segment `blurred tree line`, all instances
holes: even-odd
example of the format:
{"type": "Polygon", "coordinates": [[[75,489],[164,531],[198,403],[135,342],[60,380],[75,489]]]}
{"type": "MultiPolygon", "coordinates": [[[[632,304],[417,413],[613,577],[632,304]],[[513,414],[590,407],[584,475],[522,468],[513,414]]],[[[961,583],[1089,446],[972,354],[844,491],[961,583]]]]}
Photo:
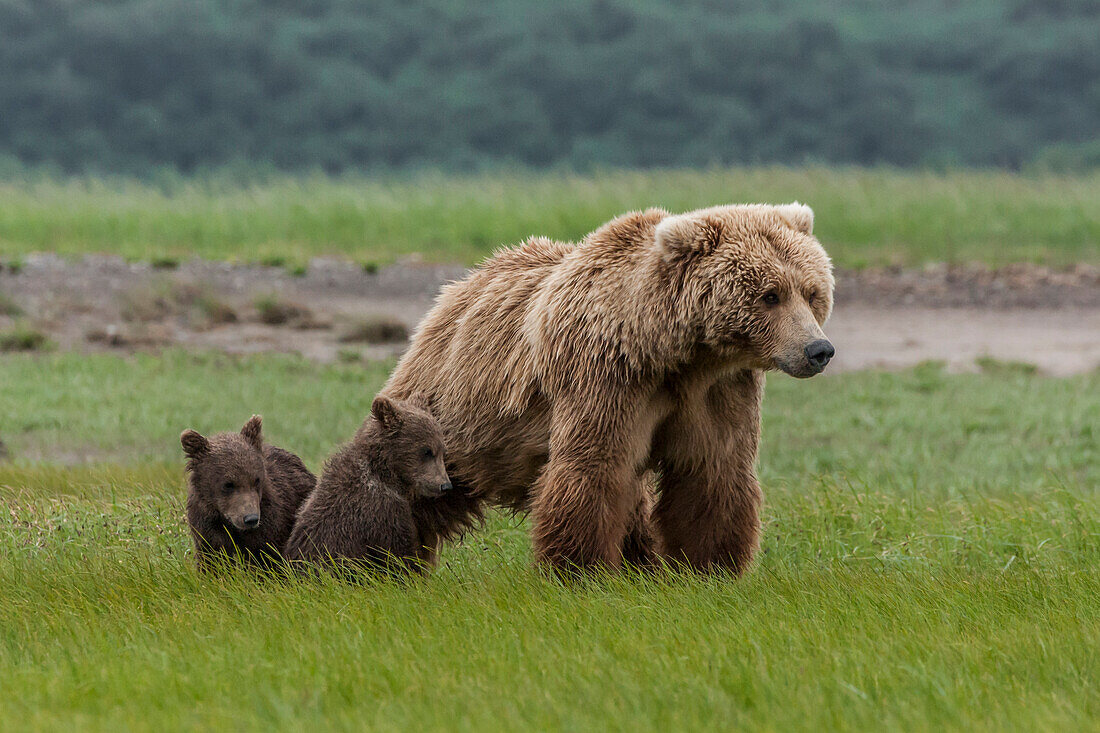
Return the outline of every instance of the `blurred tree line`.
{"type": "Polygon", "coordinates": [[[649,166],[805,161],[911,165],[988,165],[1017,167],[1039,161],[1066,168],[1100,161],[1100,4],[1094,0],[583,0],[0,0],[0,157],[9,166],[47,166],[61,171],[143,173],[165,167],[185,172],[241,164],[293,170],[386,169],[425,166],[464,169],[496,165],[649,166]]]}

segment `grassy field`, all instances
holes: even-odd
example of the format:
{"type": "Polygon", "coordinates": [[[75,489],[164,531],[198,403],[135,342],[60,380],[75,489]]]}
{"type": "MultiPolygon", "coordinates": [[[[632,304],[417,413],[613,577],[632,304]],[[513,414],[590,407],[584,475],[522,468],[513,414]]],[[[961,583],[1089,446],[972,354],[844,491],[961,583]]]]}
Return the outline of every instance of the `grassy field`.
{"type": "Polygon", "coordinates": [[[761,470],[767,493],[765,550],[752,574],[741,580],[668,574],[595,578],[568,588],[533,571],[523,521],[495,515],[484,530],[445,552],[439,572],[407,586],[199,577],[191,571],[181,507],[184,492],[177,435],[185,425],[208,431],[239,426],[253,411],[263,412],[270,440],[301,452],[312,467],[357,425],[390,365],[319,367],[291,357],[234,358],[169,352],[160,358],[54,354],[0,358],[0,430],[16,461],[0,465],[0,702],[0,728],[160,729],[181,727],[507,730],[537,728],[588,730],[751,729],[1089,729],[1099,717],[1100,573],[1100,374],[1057,380],[996,363],[979,375],[948,375],[933,364],[897,374],[863,373],[801,381],[769,377],[761,470]]]}
{"type": "Polygon", "coordinates": [[[29,181],[0,183],[0,259],[15,260],[37,250],[73,254],[105,251],[136,259],[168,261],[192,256],[301,265],[313,255],[335,255],[375,264],[416,253],[429,260],[474,263],[497,247],[537,234],[574,240],[618,213],[654,205],[678,211],[727,202],[786,202],[797,199],[815,207],[818,234],[838,264],[848,267],[974,261],[996,266],[1024,260],[1058,266],[1084,261],[1100,264],[1100,174],[1079,177],[1025,176],[991,172],[918,173],[889,170],[756,168],[695,171],[610,172],[586,176],[558,173],[498,173],[467,177],[422,176],[384,179],[276,179],[253,185],[175,180],[160,186],[121,181],[29,181]]]}

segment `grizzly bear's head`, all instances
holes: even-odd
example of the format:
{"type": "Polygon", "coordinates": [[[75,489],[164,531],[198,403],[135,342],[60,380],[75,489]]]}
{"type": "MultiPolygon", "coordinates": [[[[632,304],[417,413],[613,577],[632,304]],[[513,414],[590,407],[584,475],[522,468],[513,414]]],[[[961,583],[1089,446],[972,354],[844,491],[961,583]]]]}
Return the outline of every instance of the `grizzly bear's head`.
{"type": "Polygon", "coordinates": [[[407,400],[394,400],[382,395],[377,396],[372,403],[371,418],[364,427],[363,438],[376,444],[377,450],[372,451],[379,463],[375,468],[396,482],[410,500],[419,497],[436,497],[452,488],[444,460],[444,442],[442,430],[436,419],[431,415],[427,399],[422,393],[416,393],[407,400]]]}
{"type": "Polygon", "coordinates": [[[240,531],[256,529],[261,524],[261,498],[272,491],[266,471],[262,451],[262,418],[255,414],[238,433],[222,433],[208,439],[194,430],[185,430],[179,437],[188,460],[186,468],[190,472],[191,500],[200,504],[210,512],[220,515],[224,523],[240,531]]]}
{"type": "Polygon", "coordinates": [[[699,331],[701,343],[752,368],[779,369],[795,377],[809,377],[821,372],[835,352],[822,330],[832,308],[834,283],[831,261],[812,233],[813,211],[798,202],[779,206],[753,204],[720,206],[662,218],[653,235],[665,266],[673,270],[676,281],[682,283],[684,300],[699,331]]]}

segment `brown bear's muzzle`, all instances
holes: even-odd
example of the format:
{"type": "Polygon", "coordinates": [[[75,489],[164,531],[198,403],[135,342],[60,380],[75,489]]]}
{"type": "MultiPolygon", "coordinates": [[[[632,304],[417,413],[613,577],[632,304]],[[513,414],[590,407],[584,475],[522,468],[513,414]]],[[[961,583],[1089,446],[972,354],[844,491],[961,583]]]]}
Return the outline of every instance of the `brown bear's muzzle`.
{"type": "Polygon", "coordinates": [[[222,508],[223,515],[238,531],[248,531],[257,528],[261,522],[260,495],[254,492],[237,492],[222,508]]]}
{"type": "Polygon", "coordinates": [[[801,352],[795,356],[779,357],[775,359],[775,365],[784,372],[791,376],[798,378],[807,378],[815,376],[823,371],[835,354],[835,349],[830,341],[824,338],[819,338],[808,342],[802,347],[801,352]]]}

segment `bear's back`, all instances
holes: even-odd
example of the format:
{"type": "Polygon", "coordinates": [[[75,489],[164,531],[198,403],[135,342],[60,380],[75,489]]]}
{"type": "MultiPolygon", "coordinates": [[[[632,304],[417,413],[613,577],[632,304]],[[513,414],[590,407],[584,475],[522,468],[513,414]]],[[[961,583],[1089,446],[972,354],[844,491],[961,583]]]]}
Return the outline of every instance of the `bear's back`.
{"type": "Polygon", "coordinates": [[[384,486],[369,467],[361,437],[357,437],[327,460],[316,488],[301,508],[285,549],[286,559],[320,561],[332,558],[343,558],[372,561],[387,553],[400,557],[413,557],[419,544],[409,502],[384,486]]]}
{"type": "Polygon", "coordinates": [[[291,509],[292,514],[297,512],[299,508],[313,490],[317,480],[297,455],[276,446],[264,445],[265,466],[273,487],[286,499],[286,506],[291,509]]]}
{"type": "Polygon", "coordinates": [[[533,379],[529,346],[523,332],[526,315],[540,287],[577,246],[537,236],[514,248],[502,250],[475,269],[465,279],[446,286],[414,334],[408,351],[396,368],[383,393],[402,400],[416,392],[426,392],[434,404],[451,401],[438,415],[446,433],[455,428],[447,418],[485,404],[501,404],[509,411],[520,409],[532,397],[533,379]]]}
{"type": "Polygon", "coordinates": [[[564,257],[575,249],[576,244],[552,240],[546,237],[531,237],[520,245],[501,249],[475,269],[475,272],[484,272],[503,273],[508,272],[527,273],[531,271],[553,266],[561,262],[564,257]]]}

